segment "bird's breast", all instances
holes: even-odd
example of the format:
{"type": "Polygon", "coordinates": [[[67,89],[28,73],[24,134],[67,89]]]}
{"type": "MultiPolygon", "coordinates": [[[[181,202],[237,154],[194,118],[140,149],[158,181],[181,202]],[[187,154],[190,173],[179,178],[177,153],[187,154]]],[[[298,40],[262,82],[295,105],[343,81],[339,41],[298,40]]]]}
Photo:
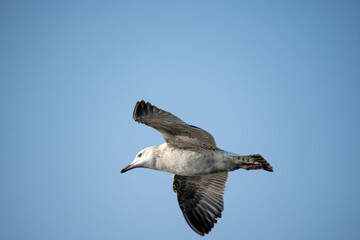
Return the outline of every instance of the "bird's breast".
{"type": "Polygon", "coordinates": [[[217,160],[219,157],[216,151],[203,150],[181,149],[174,148],[170,147],[165,147],[167,148],[162,149],[156,161],[156,169],[158,170],[186,176],[208,174],[218,172],[216,168],[217,160]]]}

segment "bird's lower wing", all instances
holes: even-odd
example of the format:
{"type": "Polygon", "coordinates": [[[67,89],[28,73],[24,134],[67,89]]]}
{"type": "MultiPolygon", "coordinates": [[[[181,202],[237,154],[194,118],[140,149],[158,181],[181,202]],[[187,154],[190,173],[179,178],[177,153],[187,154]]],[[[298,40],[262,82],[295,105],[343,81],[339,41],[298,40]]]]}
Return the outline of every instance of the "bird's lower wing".
{"type": "Polygon", "coordinates": [[[174,192],[176,192],[179,204],[185,218],[190,227],[196,232],[202,236],[210,232],[214,225],[221,216],[221,212],[223,211],[223,194],[228,175],[227,172],[197,176],[186,176],[174,175],[173,184],[174,192]]]}

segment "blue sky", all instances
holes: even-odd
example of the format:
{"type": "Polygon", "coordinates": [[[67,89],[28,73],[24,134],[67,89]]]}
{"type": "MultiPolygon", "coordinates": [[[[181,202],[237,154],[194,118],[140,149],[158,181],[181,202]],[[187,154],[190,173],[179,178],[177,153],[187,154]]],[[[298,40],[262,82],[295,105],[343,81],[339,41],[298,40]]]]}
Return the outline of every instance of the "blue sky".
{"type": "Polygon", "coordinates": [[[136,101],[143,99],[180,117],[185,121],[211,132],[220,148],[240,154],[261,153],[274,167],[274,172],[240,170],[230,173],[224,196],[225,206],[223,216],[205,239],[360,239],[359,123],[360,85],[360,4],[356,1],[80,1],[0,1],[0,185],[0,239],[201,239],[185,222],[172,189],[172,174],[139,168],[120,176],[119,171],[129,163],[142,148],[163,143],[161,135],[149,127],[135,123],[131,116],[136,101]]]}

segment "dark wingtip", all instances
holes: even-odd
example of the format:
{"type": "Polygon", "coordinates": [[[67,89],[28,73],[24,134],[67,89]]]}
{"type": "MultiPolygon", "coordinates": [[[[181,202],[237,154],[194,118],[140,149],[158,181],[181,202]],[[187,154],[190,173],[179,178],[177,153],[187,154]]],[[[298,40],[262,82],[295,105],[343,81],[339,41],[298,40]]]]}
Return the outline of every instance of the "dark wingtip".
{"type": "Polygon", "coordinates": [[[133,113],[133,118],[136,122],[136,112],[138,111],[140,103],[140,101],[138,101],[135,106],[133,113]]]}
{"type": "Polygon", "coordinates": [[[141,100],[136,103],[133,113],[133,119],[137,122],[142,123],[141,118],[146,115],[157,110],[158,109],[149,102],[145,102],[144,100],[141,100]]]}
{"type": "Polygon", "coordinates": [[[146,103],[144,100],[140,100],[142,101],[138,101],[135,106],[133,113],[133,119],[136,121],[138,121],[138,116],[139,118],[140,112],[142,112],[143,111],[146,105],[147,104],[150,104],[148,103],[146,103]]]}

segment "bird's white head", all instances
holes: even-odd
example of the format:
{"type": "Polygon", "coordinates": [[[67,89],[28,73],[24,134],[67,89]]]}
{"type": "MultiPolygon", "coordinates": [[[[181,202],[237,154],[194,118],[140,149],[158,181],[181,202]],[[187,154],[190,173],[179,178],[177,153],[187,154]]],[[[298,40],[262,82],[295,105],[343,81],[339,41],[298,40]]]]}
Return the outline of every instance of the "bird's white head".
{"type": "Polygon", "coordinates": [[[155,164],[156,152],[156,146],[152,146],[154,147],[149,147],[142,150],[138,153],[132,163],[121,170],[121,174],[125,172],[134,168],[153,168],[154,164],[155,164]]]}

